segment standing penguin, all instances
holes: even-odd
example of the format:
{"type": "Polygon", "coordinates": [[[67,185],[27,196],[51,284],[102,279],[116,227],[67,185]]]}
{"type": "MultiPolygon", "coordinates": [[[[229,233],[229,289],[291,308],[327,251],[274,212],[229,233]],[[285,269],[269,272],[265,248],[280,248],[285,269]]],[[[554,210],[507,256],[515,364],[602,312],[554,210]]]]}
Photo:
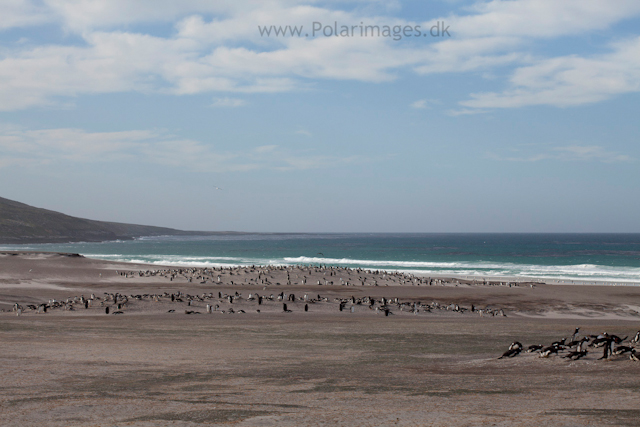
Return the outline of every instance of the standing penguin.
{"type": "Polygon", "coordinates": [[[105,314],[107,314],[108,316],[109,312],[109,307],[107,307],[109,306],[105,307],[105,314]]]}
{"type": "Polygon", "coordinates": [[[304,311],[307,312],[308,312],[308,304],[305,304],[304,311]]]}

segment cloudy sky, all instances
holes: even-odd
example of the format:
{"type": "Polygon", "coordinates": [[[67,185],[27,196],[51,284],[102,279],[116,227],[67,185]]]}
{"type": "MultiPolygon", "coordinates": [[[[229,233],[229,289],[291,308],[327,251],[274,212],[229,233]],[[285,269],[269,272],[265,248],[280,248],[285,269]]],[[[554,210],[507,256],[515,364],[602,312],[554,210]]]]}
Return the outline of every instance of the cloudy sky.
{"type": "Polygon", "coordinates": [[[0,196],[82,217],[201,230],[360,232],[520,231],[527,232],[640,232],[640,3],[636,0],[385,1],[379,0],[326,1],[96,0],[1,0],[0,17],[0,196]],[[300,35],[266,35],[265,29],[300,27],[300,35]],[[370,25],[393,32],[362,36],[361,28],[370,25]],[[331,34],[344,26],[352,33],[331,34]]]}

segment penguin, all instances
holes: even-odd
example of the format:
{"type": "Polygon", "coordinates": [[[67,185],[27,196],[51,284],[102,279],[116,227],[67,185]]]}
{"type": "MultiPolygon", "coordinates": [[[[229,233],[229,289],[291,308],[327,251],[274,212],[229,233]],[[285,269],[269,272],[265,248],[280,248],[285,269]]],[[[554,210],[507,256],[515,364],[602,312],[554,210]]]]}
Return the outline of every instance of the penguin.
{"type": "Polygon", "coordinates": [[[580,340],[573,340],[570,342],[565,344],[566,347],[574,347],[580,345],[580,346],[585,342],[589,342],[589,338],[588,337],[584,337],[580,340]]]}
{"type": "Polygon", "coordinates": [[[597,360],[608,360],[609,356],[612,352],[613,343],[614,343],[613,339],[609,338],[607,340],[603,346],[603,356],[597,360]]]}
{"type": "Polygon", "coordinates": [[[572,351],[563,357],[569,359],[574,360],[578,360],[581,358],[586,356],[587,352],[585,349],[584,351],[580,349],[576,351],[572,351]]]}
{"type": "Polygon", "coordinates": [[[540,353],[540,357],[547,358],[552,354],[558,354],[559,348],[559,346],[553,345],[552,343],[552,345],[542,349],[540,353]]]}
{"type": "Polygon", "coordinates": [[[631,342],[636,344],[639,343],[640,343],[640,331],[638,331],[635,336],[631,341],[631,342]]]}
{"type": "Polygon", "coordinates": [[[541,350],[544,346],[542,345],[530,345],[527,350],[528,354],[529,353],[541,350]]]}
{"type": "Polygon", "coordinates": [[[305,304],[304,309],[305,312],[308,312],[308,304],[305,304]]]}
{"type": "Polygon", "coordinates": [[[618,346],[613,350],[613,354],[618,355],[620,355],[628,352],[630,353],[635,348],[628,346],[618,346]]]}
{"type": "Polygon", "coordinates": [[[551,344],[551,346],[560,347],[564,346],[567,338],[563,338],[559,341],[556,341],[551,344]]]}
{"type": "Polygon", "coordinates": [[[522,350],[523,346],[520,342],[516,341],[517,342],[513,342],[509,347],[508,350],[513,350],[518,349],[522,350]]]}
{"type": "Polygon", "coordinates": [[[575,341],[576,338],[579,332],[580,328],[581,327],[577,327],[574,332],[571,338],[572,343],[574,341],[575,341]]]}
{"type": "Polygon", "coordinates": [[[522,347],[517,347],[511,348],[511,346],[510,345],[510,349],[503,353],[504,354],[497,359],[502,359],[508,357],[510,357],[511,358],[516,356],[519,355],[522,350],[522,347]]]}
{"type": "Polygon", "coordinates": [[[109,312],[109,306],[108,306],[106,307],[105,308],[105,314],[107,314],[108,316],[109,312]]]}

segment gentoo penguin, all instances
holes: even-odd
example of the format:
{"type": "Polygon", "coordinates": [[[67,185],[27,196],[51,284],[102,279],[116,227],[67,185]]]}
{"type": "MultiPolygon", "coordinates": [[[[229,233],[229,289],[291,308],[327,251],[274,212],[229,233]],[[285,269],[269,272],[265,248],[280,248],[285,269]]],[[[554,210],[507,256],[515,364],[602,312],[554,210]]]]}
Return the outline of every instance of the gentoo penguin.
{"type": "Polygon", "coordinates": [[[611,338],[615,344],[619,344],[626,340],[629,337],[627,336],[623,337],[625,338],[620,338],[619,336],[615,335],[610,335],[611,338]]]}
{"type": "Polygon", "coordinates": [[[597,360],[608,360],[610,354],[612,354],[613,348],[614,340],[610,338],[608,338],[603,347],[603,356],[597,360]]]}
{"type": "Polygon", "coordinates": [[[640,361],[640,359],[637,354],[636,351],[636,349],[633,349],[630,354],[630,360],[635,361],[640,361]]]}
{"type": "Polygon", "coordinates": [[[574,332],[571,338],[571,341],[575,341],[576,338],[579,332],[580,328],[581,327],[577,327],[574,332]]]}
{"type": "Polygon", "coordinates": [[[567,354],[567,355],[563,357],[566,358],[574,360],[578,360],[583,357],[586,356],[587,352],[586,350],[583,351],[580,346],[577,351],[573,351],[567,354]]]}
{"type": "Polygon", "coordinates": [[[527,352],[534,352],[540,350],[545,346],[542,345],[530,345],[527,350],[527,352]]]}
{"type": "Polygon", "coordinates": [[[638,331],[635,336],[631,341],[633,343],[640,343],[640,331],[638,331]]]}
{"type": "Polygon", "coordinates": [[[305,304],[304,309],[305,312],[308,312],[308,304],[305,304]]]}
{"type": "Polygon", "coordinates": [[[629,346],[618,346],[613,350],[613,354],[618,355],[624,354],[625,353],[630,352],[635,349],[634,348],[629,346]]]}
{"type": "Polygon", "coordinates": [[[573,340],[570,342],[565,344],[566,347],[574,347],[580,345],[580,346],[585,342],[589,342],[589,338],[588,337],[584,337],[580,340],[573,340]]]}
{"type": "Polygon", "coordinates": [[[557,343],[552,344],[552,345],[542,349],[541,348],[540,357],[547,358],[552,354],[558,354],[559,349],[559,345],[553,345],[557,343]]]}
{"type": "Polygon", "coordinates": [[[503,353],[504,354],[497,359],[502,359],[506,357],[514,357],[518,355],[519,355],[522,350],[522,347],[518,347],[512,348],[511,347],[510,345],[510,349],[503,353]]]}
{"type": "Polygon", "coordinates": [[[511,350],[518,349],[522,350],[523,347],[521,343],[517,341],[515,342],[514,342],[509,346],[508,350],[511,350]]]}
{"type": "Polygon", "coordinates": [[[108,316],[109,312],[109,307],[107,307],[109,306],[105,307],[105,314],[107,314],[108,316]]]}

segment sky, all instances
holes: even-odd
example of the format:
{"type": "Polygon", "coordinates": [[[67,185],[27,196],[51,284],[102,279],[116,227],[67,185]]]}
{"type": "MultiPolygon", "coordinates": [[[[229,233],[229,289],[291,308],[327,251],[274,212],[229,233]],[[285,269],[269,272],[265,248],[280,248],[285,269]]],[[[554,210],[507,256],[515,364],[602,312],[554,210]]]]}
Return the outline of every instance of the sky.
{"type": "Polygon", "coordinates": [[[3,0],[0,4],[0,197],[85,218],[198,230],[277,232],[640,232],[640,3],[636,0],[383,1],[379,0],[324,1],[96,0],[3,0]],[[277,27],[290,32],[274,34],[277,27]]]}

